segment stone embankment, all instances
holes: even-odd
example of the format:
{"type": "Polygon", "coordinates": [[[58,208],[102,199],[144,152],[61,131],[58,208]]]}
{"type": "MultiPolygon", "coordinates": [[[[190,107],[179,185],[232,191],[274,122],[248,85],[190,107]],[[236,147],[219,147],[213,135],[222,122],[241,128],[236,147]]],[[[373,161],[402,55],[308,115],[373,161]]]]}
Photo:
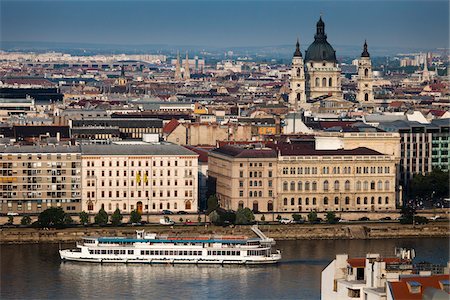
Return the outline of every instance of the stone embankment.
{"type": "MultiPolygon", "coordinates": [[[[260,229],[268,236],[278,240],[326,239],[381,239],[404,238],[439,237],[450,237],[450,233],[447,221],[446,222],[421,225],[379,224],[373,223],[357,224],[311,225],[307,224],[297,225],[260,225],[260,229]]],[[[48,230],[28,228],[2,228],[0,232],[0,244],[51,243],[65,243],[78,241],[83,236],[133,236],[136,229],[144,229],[148,232],[153,232],[173,236],[214,235],[239,235],[254,236],[250,226],[237,226],[233,228],[228,227],[204,226],[188,225],[190,226],[177,226],[173,227],[157,226],[133,227],[108,227],[104,228],[96,227],[82,228],[84,227],[53,230],[48,230]]]]}

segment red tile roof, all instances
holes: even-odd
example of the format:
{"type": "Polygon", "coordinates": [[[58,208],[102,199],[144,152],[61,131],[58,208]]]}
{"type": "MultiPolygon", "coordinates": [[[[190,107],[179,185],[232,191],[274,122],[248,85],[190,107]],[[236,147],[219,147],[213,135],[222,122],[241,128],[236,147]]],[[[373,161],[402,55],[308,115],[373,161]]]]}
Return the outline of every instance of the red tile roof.
{"type": "Polygon", "coordinates": [[[442,289],[439,282],[445,280],[450,280],[450,275],[433,275],[431,276],[423,276],[413,277],[401,278],[399,282],[388,282],[393,296],[393,299],[398,300],[409,300],[422,299],[422,295],[426,287],[432,287],[438,289],[442,289]],[[421,284],[421,289],[420,293],[410,293],[407,282],[414,281],[421,284]]]}
{"type": "Polygon", "coordinates": [[[433,114],[432,115],[440,117],[444,115],[447,111],[443,110],[431,110],[427,113],[429,114],[433,114]]]}
{"type": "Polygon", "coordinates": [[[169,134],[173,132],[180,124],[176,119],[173,119],[167,123],[163,128],[163,133],[165,134],[169,134]]]}
{"type": "Polygon", "coordinates": [[[198,154],[199,155],[198,160],[201,162],[208,162],[208,153],[210,149],[203,148],[199,147],[189,146],[190,145],[185,145],[184,147],[198,154]]]}
{"type": "Polygon", "coordinates": [[[347,261],[348,264],[353,268],[364,268],[365,266],[365,258],[349,258],[347,261]]]}

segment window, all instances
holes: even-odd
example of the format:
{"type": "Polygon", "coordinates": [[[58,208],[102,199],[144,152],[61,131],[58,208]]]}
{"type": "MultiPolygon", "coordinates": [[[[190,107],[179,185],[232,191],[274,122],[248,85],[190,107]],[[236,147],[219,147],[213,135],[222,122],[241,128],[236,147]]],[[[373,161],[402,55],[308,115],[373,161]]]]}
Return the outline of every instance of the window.
{"type": "Polygon", "coordinates": [[[337,197],[335,197],[334,202],[335,205],[339,205],[339,198],[337,197]]]}
{"type": "Polygon", "coordinates": [[[283,191],[288,191],[288,182],[286,181],[284,182],[283,183],[283,191]]]}
{"type": "Polygon", "coordinates": [[[382,190],[383,186],[383,185],[382,181],[378,181],[377,188],[378,190],[382,190]]]}
{"type": "Polygon", "coordinates": [[[347,180],[345,182],[345,190],[348,191],[350,190],[350,182],[351,181],[347,180]]]}
{"type": "Polygon", "coordinates": [[[356,184],[356,190],[359,191],[361,190],[361,181],[357,181],[356,184]]]}
{"type": "Polygon", "coordinates": [[[357,204],[361,204],[361,198],[359,197],[357,197],[357,204]]]}
{"type": "Polygon", "coordinates": [[[328,180],[325,180],[323,185],[323,189],[324,191],[328,191],[329,189],[329,184],[328,180]]]}
{"type": "Polygon", "coordinates": [[[370,186],[371,190],[375,190],[375,181],[371,181],[371,182],[370,186]]]}
{"type": "Polygon", "coordinates": [[[368,182],[366,181],[365,180],[363,184],[363,188],[366,192],[368,189],[368,182]]]}
{"type": "Polygon", "coordinates": [[[390,189],[390,185],[389,181],[385,181],[385,191],[389,191],[390,189]]]}
{"type": "Polygon", "coordinates": [[[385,197],[385,203],[386,205],[389,204],[389,197],[385,197]]]}
{"type": "Polygon", "coordinates": [[[297,184],[297,190],[300,191],[303,189],[303,185],[301,181],[300,180],[297,184]]]}
{"type": "Polygon", "coordinates": [[[310,184],[307,180],[307,182],[305,182],[305,191],[309,191],[310,189],[310,184]]]}
{"type": "Polygon", "coordinates": [[[243,201],[239,201],[238,205],[238,209],[243,209],[244,207],[244,202],[243,201]]]}
{"type": "Polygon", "coordinates": [[[312,189],[313,191],[317,191],[317,183],[318,182],[314,181],[312,183],[312,189]]]}
{"type": "Polygon", "coordinates": [[[295,191],[295,183],[293,180],[290,184],[290,189],[291,191],[295,191]]]}
{"type": "Polygon", "coordinates": [[[270,199],[267,204],[267,210],[269,211],[273,211],[273,203],[270,199]]]}
{"type": "Polygon", "coordinates": [[[350,199],[347,195],[347,197],[345,197],[345,204],[348,205],[350,204],[350,199]]]}
{"type": "Polygon", "coordinates": [[[328,205],[328,197],[324,197],[323,199],[323,203],[324,205],[328,205]]]}
{"type": "Polygon", "coordinates": [[[293,198],[291,198],[290,204],[291,206],[295,205],[295,199],[293,198]]]}
{"type": "Polygon", "coordinates": [[[289,199],[285,198],[283,200],[283,205],[286,206],[288,205],[288,200],[289,199]]]}
{"type": "Polygon", "coordinates": [[[339,191],[339,182],[337,179],[334,183],[334,189],[335,191],[339,191]]]}

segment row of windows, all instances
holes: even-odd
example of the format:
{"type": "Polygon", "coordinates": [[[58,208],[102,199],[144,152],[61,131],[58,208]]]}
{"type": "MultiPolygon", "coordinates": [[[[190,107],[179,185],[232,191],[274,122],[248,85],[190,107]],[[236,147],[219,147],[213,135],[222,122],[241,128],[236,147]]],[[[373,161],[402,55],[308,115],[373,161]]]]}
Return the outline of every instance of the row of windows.
{"type": "MultiPolygon", "coordinates": [[[[149,186],[147,178],[144,177],[144,179],[138,178],[137,183],[138,187],[142,185],[142,181],[144,182],[145,186],[149,186]]],[[[162,180],[156,181],[158,180],[152,180],[152,185],[156,187],[158,182],[160,186],[164,186],[164,181],[162,180]]],[[[95,186],[96,180],[87,180],[86,185],[89,187],[93,187],[95,186]]],[[[193,180],[191,179],[189,180],[185,180],[185,186],[193,186],[193,180]]],[[[115,180],[115,184],[114,186],[118,187],[121,186],[120,184],[120,180],[115,180]]],[[[112,188],[114,181],[113,183],[113,179],[108,181],[108,186],[112,188]]],[[[172,185],[172,181],[167,179],[166,183],[167,187],[172,185]]],[[[127,186],[128,180],[123,180],[123,184],[122,186],[126,187],[127,186]]],[[[173,183],[174,186],[178,186],[178,180],[174,180],[173,183]]],[[[135,181],[131,180],[129,185],[134,186],[135,185],[135,181]]],[[[105,185],[105,180],[101,180],[101,186],[104,187],[105,185]]]]}
{"type": "Polygon", "coordinates": [[[209,254],[207,255],[220,256],[240,256],[240,251],[213,251],[209,250],[207,253],[209,254]]]}
{"type": "MultiPolygon", "coordinates": [[[[298,199],[292,198],[289,201],[287,197],[283,199],[283,205],[285,206],[292,205],[290,206],[297,205],[303,205],[302,199],[300,196],[298,199]]],[[[332,203],[328,197],[324,197],[322,200],[322,204],[325,205],[333,204],[335,205],[339,205],[340,201],[339,197],[335,197],[332,203]]],[[[317,205],[317,199],[316,197],[312,197],[311,202],[309,197],[304,198],[304,204],[307,205],[317,205]]],[[[369,198],[367,197],[357,197],[356,200],[356,204],[368,204],[369,198]]],[[[346,196],[344,199],[345,206],[350,204],[350,197],[346,196]]],[[[383,199],[382,197],[378,197],[377,202],[377,204],[382,205],[383,203],[383,199]]],[[[375,204],[376,198],[371,196],[370,200],[370,204],[375,204]]],[[[388,205],[389,203],[389,197],[385,197],[384,200],[384,204],[388,205]]]]}
{"type": "MultiPolygon", "coordinates": [[[[23,155],[24,159],[25,157],[30,160],[33,158],[34,155],[38,160],[41,160],[43,156],[47,156],[45,157],[49,160],[53,160],[51,159],[56,156],[56,159],[59,160],[63,158],[63,155],[59,154],[53,155],[55,154],[48,154],[44,155],[40,154],[30,154],[26,155],[23,155]]],[[[81,159],[81,155],[77,154],[75,155],[67,154],[64,156],[67,160],[71,160],[74,156],[77,160],[81,159]]],[[[9,155],[0,155],[0,160],[2,159],[9,160],[13,160],[13,155],[11,154],[7,154],[9,155]]],[[[18,153],[17,157],[18,161],[22,159],[22,155],[18,153]]]]}
{"type": "Polygon", "coordinates": [[[141,250],[140,253],[142,255],[162,255],[166,256],[170,255],[181,256],[200,256],[202,255],[202,251],[197,251],[179,250],[181,251],[173,250],[141,250]]]}
{"type": "MultiPolygon", "coordinates": [[[[283,185],[283,191],[303,191],[301,190],[310,191],[308,190],[317,191],[317,182],[313,181],[311,184],[308,180],[303,184],[302,180],[297,182],[291,181],[290,183],[284,180],[283,185]]],[[[369,182],[367,181],[362,182],[358,180],[355,184],[355,188],[357,191],[364,190],[369,190],[369,182]]],[[[383,190],[383,183],[381,180],[376,183],[375,181],[370,181],[370,190],[383,190]]],[[[333,186],[335,191],[340,191],[340,182],[336,179],[333,186]]],[[[351,188],[349,179],[344,182],[344,190],[349,191],[351,188]]],[[[329,181],[325,180],[323,183],[323,191],[329,191],[329,181]]],[[[384,185],[384,189],[389,192],[390,189],[390,182],[385,180],[384,185]]]]}
{"type": "MultiPolygon", "coordinates": [[[[305,175],[314,174],[318,174],[318,167],[283,167],[282,172],[283,175],[298,175],[307,174],[305,175]]],[[[356,167],[356,174],[390,174],[390,167],[383,167],[356,167]]],[[[324,174],[339,174],[352,174],[352,167],[322,167],[321,171],[323,175],[324,174]]]]}
{"type": "MultiPolygon", "coordinates": [[[[140,167],[145,165],[147,168],[149,165],[149,161],[143,161],[145,162],[139,161],[130,161],[131,168],[132,167],[136,166],[140,167]]],[[[169,167],[171,166],[171,162],[170,160],[165,162],[166,161],[161,160],[158,165],[161,167],[165,166],[169,167]]],[[[116,161],[115,166],[117,167],[124,166],[122,167],[127,167],[127,161],[125,160],[123,161],[116,161]]],[[[103,167],[107,166],[112,167],[114,163],[110,160],[108,164],[104,161],[101,161],[101,167],[103,167]]],[[[95,161],[87,161],[87,167],[95,167],[96,164],[95,161]]],[[[192,160],[186,160],[184,165],[187,166],[192,166],[192,160]]],[[[174,165],[174,166],[178,166],[178,160],[173,161],[174,165]]],[[[153,167],[156,167],[157,163],[158,162],[154,161],[152,163],[153,167]]]]}
{"type": "MultiPolygon", "coordinates": [[[[147,211],[150,207],[147,205],[143,206],[142,201],[138,201],[136,207],[141,210],[144,209],[147,211]]],[[[184,209],[187,210],[191,210],[192,208],[192,204],[190,200],[184,202],[184,209]]],[[[90,211],[94,210],[94,206],[92,201],[88,201],[88,210],[90,211]]],[[[108,203],[108,211],[112,211],[113,208],[112,203],[108,203]]],[[[167,202],[166,205],[166,209],[170,210],[171,208],[171,203],[167,202]]],[[[163,203],[159,203],[159,210],[164,210],[163,203]]],[[[175,202],[173,206],[173,209],[177,210],[179,205],[175,202]]],[[[123,202],[123,210],[127,210],[127,204],[123,202]]],[[[152,203],[152,210],[156,210],[156,203],[152,203]]],[[[119,204],[120,203],[116,203],[115,208],[116,209],[120,209],[119,204]]],[[[134,205],[130,205],[130,210],[134,210],[135,206],[134,205]]],[[[101,208],[105,209],[105,204],[101,203],[101,208]]]]}
{"type": "MultiPolygon", "coordinates": [[[[89,253],[92,254],[108,254],[121,255],[125,255],[127,250],[89,250],[89,253]]],[[[128,254],[131,255],[135,254],[134,253],[134,250],[128,250],[128,254]]]]}
{"type": "MultiPolygon", "coordinates": [[[[108,191],[108,194],[104,191],[101,191],[101,198],[106,198],[106,194],[110,198],[116,197],[115,198],[121,197],[120,196],[120,191],[108,191]]],[[[145,193],[143,193],[143,191],[130,191],[130,198],[134,198],[136,195],[138,198],[143,197],[144,194],[148,199],[149,195],[149,191],[145,191],[145,193]]],[[[159,193],[153,189],[152,193],[152,197],[157,197],[159,194],[159,197],[164,197],[164,191],[159,191],[159,193]]],[[[185,197],[192,197],[194,191],[190,190],[185,190],[185,197]]],[[[87,198],[95,198],[95,192],[93,191],[88,191],[86,195],[87,195],[87,198]]],[[[166,197],[172,197],[172,194],[170,190],[167,190],[165,194],[166,194],[166,197]]],[[[122,191],[123,198],[127,198],[127,191],[122,191]]],[[[174,197],[178,197],[178,192],[176,189],[173,194],[174,197]]]]}

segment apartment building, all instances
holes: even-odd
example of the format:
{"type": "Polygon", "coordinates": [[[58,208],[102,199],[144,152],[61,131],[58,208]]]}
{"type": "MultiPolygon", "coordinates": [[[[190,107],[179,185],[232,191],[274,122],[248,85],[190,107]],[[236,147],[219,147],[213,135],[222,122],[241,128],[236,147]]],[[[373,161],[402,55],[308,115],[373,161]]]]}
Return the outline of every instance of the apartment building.
{"type": "Polygon", "coordinates": [[[139,143],[135,144],[81,145],[82,175],[82,209],[87,212],[96,212],[102,207],[110,214],[117,208],[126,213],[136,210],[142,213],[160,212],[164,210],[196,212],[198,207],[198,154],[180,146],[168,143],[139,143]]]}
{"type": "Polygon", "coordinates": [[[386,155],[374,150],[362,147],[351,149],[317,150],[314,141],[309,140],[286,143],[267,144],[266,147],[227,145],[215,149],[209,153],[209,166],[208,175],[211,184],[223,208],[236,210],[240,207],[249,207],[255,211],[266,212],[295,212],[322,211],[385,211],[395,209],[396,201],[396,159],[391,155],[386,155]]]}
{"type": "Polygon", "coordinates": [[[72,146],[51,145],[47,146],[9,146],[0,148],[0,213],[14,212],[21,213],[38,213],[52,206],[61,207],[68,212],[77,212],[81,211],[81,155],[79,147],[72,146]]]}

